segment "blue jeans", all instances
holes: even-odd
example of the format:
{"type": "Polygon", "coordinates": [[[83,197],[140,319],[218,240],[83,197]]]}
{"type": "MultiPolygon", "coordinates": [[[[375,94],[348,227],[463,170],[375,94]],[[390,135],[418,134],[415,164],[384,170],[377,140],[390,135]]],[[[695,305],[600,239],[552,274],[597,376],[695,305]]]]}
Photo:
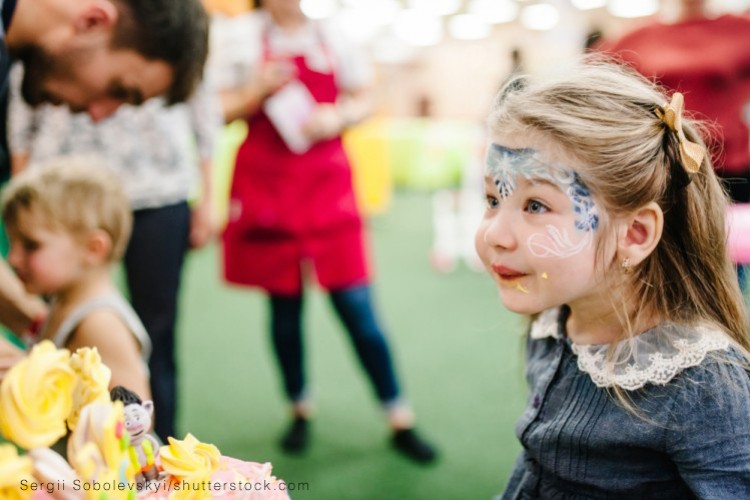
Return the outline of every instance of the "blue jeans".
{"type": "MultiPolygon", "coordinates": [[[[349,334],[355,350],[373,386],[379,400],[384,404],[392,403],[398,398],[399,390],[387,341],[377,322],[371,301],[370,289],[367,285],[329,292],[329,297],[336,312],[349,334]]],[[[304,359],[301,320],[303,301],[303,296],[286,296],[272,295],[270,299],[271,311],[271,329],[273,344],[282,375],[287,396],[293,402],[303,399],[305,395],[304,359]]]]}
{"type": "Polygon", "coordinates": [[[177,370],[175,360],[175,327],[177,316],[178,293],[183,262],[189,245],[190,211],[187,201],[175,205],[134,211],[133,231],[124,260],[129,292],[133,307],[143,323],[152,341],[153,351],[149,361],[151,387],[154,404],[154,430],[164,442],[168,436],[176,436],[175,429],[177,382],[177,370]]]}

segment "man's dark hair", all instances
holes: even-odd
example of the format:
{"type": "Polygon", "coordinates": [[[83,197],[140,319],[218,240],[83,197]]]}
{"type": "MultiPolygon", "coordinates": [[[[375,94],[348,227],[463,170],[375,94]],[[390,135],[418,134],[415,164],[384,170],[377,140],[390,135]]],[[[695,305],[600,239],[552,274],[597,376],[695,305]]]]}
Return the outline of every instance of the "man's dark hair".
{"type": "Polygon", "coordinates": [[[208,54],[208,36],[209,22],[207,13],[199,0],[112,0],[118,9],[118,21],[114,31],[113,48],[127,48],[135,50],[147,59],[164,61],[172,67],[174,72],[172,85],[166,96],[169,105],[187,100],[203,76],[203,68],[208,54]]]}
{"type": "Polygon", "coordinates": [[[125,407],[131,404],[136,404],[141,405],[142,401],[136,393],[122,386],[116,386],[111,389],[110,394],[110,399],[113,401],[121,401],[125,407]]]}

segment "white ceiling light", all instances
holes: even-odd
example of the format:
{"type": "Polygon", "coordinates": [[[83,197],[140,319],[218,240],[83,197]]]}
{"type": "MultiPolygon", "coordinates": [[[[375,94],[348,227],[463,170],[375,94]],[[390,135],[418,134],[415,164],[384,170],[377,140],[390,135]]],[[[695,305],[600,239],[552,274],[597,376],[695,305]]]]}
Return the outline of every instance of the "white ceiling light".
{"type": "Polygon", "coordinates": [[[318,19],[330,17],[336,13],[337,7],[335,0],[301,0],[300,8],[306,16],[312,19],[318,19]]]}
{"type": "Polygon", "coordinates": [[[540,3],[524,7],[521,13],[521,23],[527,29],[543,31],[552,29],[558,24],[560,16],[558,10],[553,5],[545,3],[540,3]]]}
{"type": "Polygon", "coordinates": [[[389,25],[393,23],[398,15],[403,9],[396,0],[379,0],[375,1],[369,0],[347,0],[347,4],[354,10],[359,11],[363,16],[367,16],[372,24],[377,25],[389,25]]]}
{"type": "Polygon", "coordinates": [[[441,17],[426,16],[420,11],[410,9],[404,11],[397,17],[393,28],[396,35],[403,40],[412,45],[417,46],[430,46],[438,44],[443,39],[443,27],[441,17]]]}
{"type": "Polygon", "coordinates": [[[750,8],[750,3],[746,0],[723,0],[722,2],[718,2],[721,4],[721,10],[724,12],[743,12],[749,8],[750,8]]]}
{"type": "Polygon", "coordinates": [[[511,0],[472,0],[468,5],[467,12],[477,16],[489,23],[496,24],[510,22],[516,19],[519,9],[518,5],[511,0]]]}
{"type": "Polygon", "coordinates": [[[580,10],[588,10],[600,8],[606,6],[608,0],[572,0],[572,5],[580,10]]]}
{"type": "Polygon", "coordinates": [[[478,16],[470,14],[462,14],[453,16],[449,19],[448,28],[449,33],[453,38],[463,40],[476,40],[486,38],[491,33],[491,26],[478,16]]]}
{"type": "Polygon", "coordinates": [[[418,10],[425,15],[440,16],[448,16],[456,13],[461,8],[461,0],[410,0],[409,4],[411,8],[418,10]]]}
{"type": "Polygon", "coordinates": [[[381,24],[375,19],[369,13],[366,9],[346,8],[338,15],[339,27],[348,39],[358,43],[364,43],[371,39],[377,32],[380,28],[381,24]]]}
{"type": "MultiPolygon", "coordinates": [[[[369,4],[374,3],[370,0],[342,0],[342,4],[346,7],[357,8],[367,7],[368,5],[369,4]]],[[[375,2],[378,3],[380,2],[375,2]]]]}
{"type": "Polygon", "coordinates": [[[649,16],[655,14],[658,10],[659,6],[657,0],[609,0],[608,5],[608,9],[611,14],[618,17],[629,18],[649,16]]]}

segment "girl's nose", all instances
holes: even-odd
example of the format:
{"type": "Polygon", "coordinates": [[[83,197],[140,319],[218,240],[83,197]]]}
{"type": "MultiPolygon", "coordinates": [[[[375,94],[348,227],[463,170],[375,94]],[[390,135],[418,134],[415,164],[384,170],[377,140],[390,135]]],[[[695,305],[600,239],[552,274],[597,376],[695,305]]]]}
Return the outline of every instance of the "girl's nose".
{"type": "Polygon", "coordinates": [[[514,231],[514,226],[509,211],[496,210],[497,211],[487,225],[483,237],[484,241],[488,246],[500,248],[507,250],[512,250],[516,248],[517,244],[517,240],[514,231]]]}

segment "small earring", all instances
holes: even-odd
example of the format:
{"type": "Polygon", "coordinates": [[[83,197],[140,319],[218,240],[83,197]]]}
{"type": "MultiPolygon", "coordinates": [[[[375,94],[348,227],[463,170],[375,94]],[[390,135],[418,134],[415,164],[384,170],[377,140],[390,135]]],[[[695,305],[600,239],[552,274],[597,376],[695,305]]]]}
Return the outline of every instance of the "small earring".
{"type": "Polygon", "coordinates": [[[621,266],[623,274],[628,274],[632,271],[630,259],[626,257],[626,258],[622,259],[621,264],[621,266]]]}

